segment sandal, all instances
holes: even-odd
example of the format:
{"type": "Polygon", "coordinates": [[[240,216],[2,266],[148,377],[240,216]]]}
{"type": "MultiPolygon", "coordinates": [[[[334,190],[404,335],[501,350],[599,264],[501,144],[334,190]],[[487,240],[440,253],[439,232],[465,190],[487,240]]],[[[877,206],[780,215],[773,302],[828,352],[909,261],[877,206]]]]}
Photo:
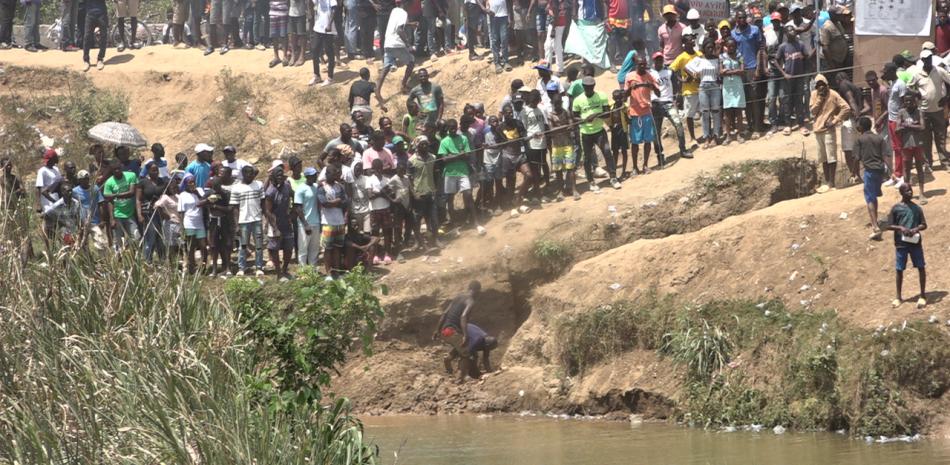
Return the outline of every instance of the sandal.
{"type": "Polygon", "coordinates": [[[273,68],[277,66],[277,65],[281,63],[281,60],[278,58],[273,58],[269,63],[269,68],[273,68]]]}
{"type": "Polygon", "coordinates": [[[789,127],[785,127],[782,131],[782,134],[785,136],[790,136],[791,132],[791,130],[789,127]]]}
{"type": "Polygon", "coordinates": [[[894,299],[891,304],[893,308],[895,308],[899,307],[902,303],[901,299],[894,299]]]}

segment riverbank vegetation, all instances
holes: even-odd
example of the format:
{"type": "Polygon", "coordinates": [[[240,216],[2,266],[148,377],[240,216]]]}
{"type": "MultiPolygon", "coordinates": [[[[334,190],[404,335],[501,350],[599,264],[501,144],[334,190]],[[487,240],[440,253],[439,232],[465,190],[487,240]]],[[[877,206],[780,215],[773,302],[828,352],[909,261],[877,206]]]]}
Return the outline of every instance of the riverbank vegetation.
{"type": "MultiPolygon", "coordinates": [[[[7,277],[0,291],[4,319],[0,319],[0,463],[33,463],[356,464],[376,464],[376,452],[363,440],[361,424],[348,413],[348,403],[325,392],[325,377],[352,347],[367,343],[381,311],[368,277],[359,273],[327,284],[313,272],[290,284],[269,283],[265,288],[250,280],[232,280],[226,293],[201,284],[202,280],[162,266],[149,267],[133,255],[87,254],[57,251],[23,265],[16,254],[0,253],[0,273],[7,277]],[[267,305],[269,296],[286,296],[281,305],[267,305]]],[[[12,244],[4,229],[4,250],[9,253],[12,244]]]]}
{"type": "Polygon", "coordinates": [[[651,296],[636,302],[620,302],[562,316],[556,321],[557,359],[570,376],[583,376],[591,367],[621,353],[634,350],[654,351],[679,363],[682,398],[677,399],[677,419],[694,426],[779,425],[805,430],[849,430],[853,435],[891,436],[917,433],[925,427],[923,408],[950,388],[950,337],[936,324],[917,322],[871,331],[850,326],[838,320],[833,311],[811,312],[791,311],[780,301],[715,301],[700,305],[685,305],[672,298],[651,296]]]}

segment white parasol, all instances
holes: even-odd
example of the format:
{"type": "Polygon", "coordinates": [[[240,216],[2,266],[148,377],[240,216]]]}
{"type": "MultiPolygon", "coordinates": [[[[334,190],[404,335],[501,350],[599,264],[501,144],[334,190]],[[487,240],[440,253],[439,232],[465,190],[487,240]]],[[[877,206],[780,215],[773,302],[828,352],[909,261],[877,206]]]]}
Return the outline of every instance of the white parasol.
{"type": "Polygon", "coordinates": [[[142,134],[135,128],[125,123],[111,122],[105,122],[97,125],[90,129],[88,134],[91,138],[104,143],[120,146],[137,147],[143,147],[147,145],[147,142],[142,134]]]}

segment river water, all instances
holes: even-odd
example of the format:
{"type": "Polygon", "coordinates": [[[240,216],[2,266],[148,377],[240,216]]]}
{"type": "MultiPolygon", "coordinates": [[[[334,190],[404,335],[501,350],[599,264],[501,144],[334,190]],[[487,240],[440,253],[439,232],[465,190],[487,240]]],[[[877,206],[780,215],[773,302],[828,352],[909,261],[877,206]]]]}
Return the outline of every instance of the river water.
{"type": "Polygon", "coordinates": [[[925,465],[950,464],[950,441],[924,439],[913,442],[870,443],[835,433],[788,433],[776,436],[770,429],[759,432],[717,432],[657,423],[634,425],[628,423],[569,419],[560,420],[543,417],[521,417],[503,416],[488,418],[461,416],[398,416],[365,418],[366,438],[379,445],[382,465],[393,465],[395,451],[399,451],[398,465],[609,465],[613,464],[686,465],[925,465]]]}

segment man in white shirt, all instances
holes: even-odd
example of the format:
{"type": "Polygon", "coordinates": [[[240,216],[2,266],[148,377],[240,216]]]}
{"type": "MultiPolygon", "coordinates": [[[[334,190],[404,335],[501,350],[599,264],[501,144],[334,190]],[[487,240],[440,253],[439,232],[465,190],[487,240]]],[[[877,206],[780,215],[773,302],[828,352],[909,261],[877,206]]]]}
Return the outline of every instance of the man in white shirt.
{"type": "Polygon", "coordinates": [[[680,152],[680,157],[689,159],[693,157],[686,145],[685,133],[680,115],[676,107],[673,91],[672,72],[667,65],[664,65],[664,54],[658,51],[653,54],[653,67],[650,72],[660,90],[659,94],[653,93],[651,100],[653,117],[657,136],[654,141],[654,146],[661,168],[665,166],[665,158],[661,140],[663,120],[668,119],[674,126],[677,136],[680,152]]]}
{"type": "MultiPolygon", "coordinates": [[[[61,177],[60,169],[56,166],[59,160],[57,152],[54,149],[50,148],[44,152],[43,159],[43,164],[38,171],[35,185],[36,189],[36,199],[35,208],[37,213],[42,214],[51,205],[59,199],[59,194],[48,188],[59,181],[61,177]]],[[[55,222],[44,221],[44,231],[48,237],[52,237],[56,230],[55,222]]]]}
{"type": "Polygon", "coordinates": [[[923,49],[920,55],[921,66],[914,68],[909,87],[920,93],[921,97],[919,108],[923,116],[925,129],[922,133],[923,139],[923,150],[927,163],[933,167],[933,152],[932,143],[936,143],[936,151],[943,167],[947,164],[946,142],[947,120],[944,114],[944,102],[947,96],[946,85],[950,83],[950,72],[937,65],[938,56],[934,56],[933,50],[923,49]]]}
{"type": "Polygon", "coordinates": [[[376,85],[376,94],[378,101],[383,102],[381,91],[385,78],[390,71],[404,65],[406,69],[402,81],[401,92],[408,93],[408,83],[414,67],[414,57],[407,45],[411,41],[406,27],[415,23],[409,23],[407,13],[402,7],[402,0],[395,0],[395,7],[392,11],[386,28],[383,66],[376,85]]]}
{"type": "Polygon", "coordinates": [[[237,149],[233,146],[229,145],[222,150],[225,157],[224,165],[232,170],[232,176],[239,184],[243,179],[243,168],[250,165],[246,160],[236,158],[237,149]]]}
{"type": "Polygon", "coordinates": [[[314,23],[311,50],[314,75],[309,84],[311,87],[321,81],[319,65],[324,53],[327,60],[327,79],[322,81],[321,86],[327,86],[331,84],[333,78],[335,62],[335,40],[337,33],[335,26],[334,18],[339,5],[339,0],[313,0],[314,23]]]}
{"type": "Polygon", "coordinates": [[[255,181],[256,169],[250,165],[242,167],[242,181],[233,185],[229,202],[230,206],[236,210],[238,220],[240,236],[240,244],[238,258],[239,271],[236,276],[243,276],[248,271],[247,262],[247,247],[253,236],[255,253],[256,276],[262,276],[264,263],[263,256],[264,249],[262,227],[262,212],[263,186],[259,181],[255,181]]]}

